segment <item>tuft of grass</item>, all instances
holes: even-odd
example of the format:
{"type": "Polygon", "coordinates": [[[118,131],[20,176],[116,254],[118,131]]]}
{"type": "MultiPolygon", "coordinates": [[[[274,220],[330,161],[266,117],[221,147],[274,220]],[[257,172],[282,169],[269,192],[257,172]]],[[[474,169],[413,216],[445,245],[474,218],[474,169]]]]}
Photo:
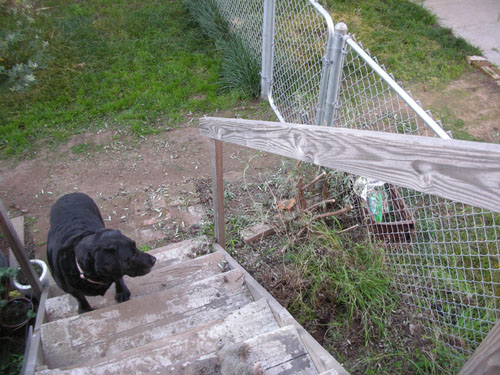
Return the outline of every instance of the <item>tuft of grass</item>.
{"type": "MultiPolygon", "coordinates": [[[[327,300],[336,307],[335,316],[330,324],[337,322],[352,324],[358,321],[362,327],[365,343],[369,342],[371,338],[384,336],[385,332],[385,320],[397,302],[392,283],[392,279],[386,269],[383,250],[367,240],[363,242],[354,243],[347,237],[340,234],[321,221],[313,229],[316,234],[298,248],[288,252],[286,256],[292,268],[299,274],[301,279],[308,280],[307,288],[300,291],[290,308],[300,316],[304,313],[308,314],[306,306],[314,310],[319,309],[327,300]]],[[[301,321],[307,320],[302,317],[301,321]]]]}
{"type": "Polygon", "coordinates": [[[346,23],[351,34],[355,34],[370,50],[397,78],[407,82],[423,81],[428,82],[446,82],[459,77],[468,69],[465,56],[481,54],[479,49],[470,45],[462,38],[454,36],[451,29],[439,26],[436,16],[420,5],[408,0],[327,0],[326,3],[331,13],[335,23],[342,21],[346,23]]]}
{"type": "Polygon", "coordinates": [[[91,142],[83,142],[71,147],[73,154],[82,154],[91,152],[95,147],[95,145],[91,142]]]}
{"type": "Polygon", "coordinates": [[[23,93],[4,91],[0,93],[0,156],[31,157],[39,147],[55,145],[65,141],[75,133],[106,126],[119,127],[139,136],[158,132],[175,126],[183,121],[186,112],[203,113],[231,108],[240,102],[241,95],[220,92],[219,79],[221,61],[212,44],[200,37],[201,31],[190,19],[189,13],[179,2],[106,0],[102,1],[92,0],[77,3],[66,0],[52,0],[43,4],[49,9],[39,11],[45,16],[36,18],[34,26],[48,45],[45,51],[46,63],[37,73],[38,84],[23,93]]]}
{"type": "Polygon", "coordinates": [[[217,51],[221,54],[222,62],[219,84],[224,91],[236,90],[243,97],[257,98],[260,93],[260,70],[261,68],[259,58],[247,48],[240,36],[232,32],[227,22],[222,16],[214,0],[205,1],[195,0],[183,0],[183,4],[190,12],[194,21],[199,24],[204,33],[215,44],[217,51]]]}

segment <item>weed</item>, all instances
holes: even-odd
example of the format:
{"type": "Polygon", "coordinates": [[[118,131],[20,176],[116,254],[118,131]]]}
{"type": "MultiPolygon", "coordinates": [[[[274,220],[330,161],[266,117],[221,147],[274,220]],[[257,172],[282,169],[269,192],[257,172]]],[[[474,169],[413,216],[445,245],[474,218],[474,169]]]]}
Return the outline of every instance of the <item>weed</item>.
{"type": "Polygon", "coordinates": [[[147,252],[151,250],[151,246],[147,245],[144,245],[139,247],[139,251],[143,252],[147,252]]]}
{"type": "Polygon", "coordinates": [[[2,345],[2,350],[0,364],[0,373],[7,375],[15,375],[20,374],[24,357],[24,354],[10,352],[7,347],[9,345],[2,345]]]}
{"type": "MultiPolygon", "coordinates": [[[[384,335],[385,319],[395,305],[396,301],[391,279],[386,271],[382,249],[369,242],[353,243],[347,237],[338,234],[323,222],[317,222],[313,229],[316,234],[298,248],[286,253],[287,257],[301,277],[309,281],[308,288],[301,293],[293,303],[299,306],[310,305],[317,310],[325,300],[333,301],[337,310],[336,319],[344,319],[349,324],[360,320],[366,344],[373,337],[379,337],[384,335]]],[[[291,309],[295,310],[292,303],[291,309]]]]}
{"type": "Polygon", "coordinates": [[[40,17],[34,10],[34,1],[30,0],[22,0],[14,2],[6,1],[0,1],[0,19],[3,21],[0,25],[0,90],[8,89],[16,93],[23,92],[36,83],[35,71],[37,71],[44,62],[44,53],[48,44],[40,37],[39,32],[35,26],[35,18],[40,17]]]}
{"type": "Polygon", "coordinates": [[[88,153],[96,146],[91,142],[83,142],[71,147],[73,154],[81,154],[88,153]]]}
{"type": "Polygon", "coordinates": [[[232,32],[227,22],[221,14],[216,3],[212,0],[207,1],[193,0],[183,0],[183,4],[191,13],[193,20],[198,23],[208,38],[212,40],[222,57],[222,61],[220,83],[222,89],[227,90],[235,90],[243,97],[250,97],[257,98],[260,92],[260,64],[259,57],[249,49],[238,34],[232,32]]]}

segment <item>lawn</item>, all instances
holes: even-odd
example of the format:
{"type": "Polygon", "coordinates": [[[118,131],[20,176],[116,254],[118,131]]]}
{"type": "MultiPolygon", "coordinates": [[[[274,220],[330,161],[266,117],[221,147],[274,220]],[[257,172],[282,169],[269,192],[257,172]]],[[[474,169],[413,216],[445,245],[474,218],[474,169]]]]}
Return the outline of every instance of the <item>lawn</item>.
{"type": "Polygon", "coordinates": [[[234,106],[239,99],[233,94],[220,92],[218,84],[220,63],[212,43],[201,36],[198,28],[189,21],[190,17],[179,1],[92,1],[78,2],[57,0],[43,2],[43,8],[36,15],[34,27],[39,31],[39,35],[48,45],[36,76],[38,83],[24,92],[13,92],[4,87],[0,94],[0,117],[2,121],[0,128],[0,151],[1,155],[29,156],[41,146],[60,143],[72,135],[89,129],[118,126],[140,135],[159,131],[181,124],[188,112],[203,113],[234,106]]]}
{"type": "MultiPolygon", "coordinates": [[[[30,11],[35,23],[27,23],[27,37],[43,41],[45,48],[37,62],[39,66],[34,75],[38,82],[23,92],[13,92],[4,84],[0,86],[0,157],[28,158],[42,147],[61,143],[77,132],[114,126],[142,136],[182,124],[188,112],[201,114],[234,107],[241,99],[241,91],[221,90],[220,71],[225,66],[214,43],[206,38],[179,1],[135,1],[111,0],[76,2],[61,0],[35,1],[35,11],[30,11]]],[[[370,1],[337,1],[327,0],[325,4],[336,22],[343,21],[349,25],[350,32],[356,34],[398,78],[408,82],[444,82],[458,77],[468,68],[463,56],[479,53],[476,49],[437,25],[436,19],[421,7],[406,0],[370,1]]],[[[4,41],[9,35],[1,24],[0,36],[4,41]]],[[[34,47],[26,39],[23,46],[34,47]]],[[[32,55],[19,58],[26,62],[32,55]]],[[[34,48],[33,55],[41,52],[34,48]]]]}

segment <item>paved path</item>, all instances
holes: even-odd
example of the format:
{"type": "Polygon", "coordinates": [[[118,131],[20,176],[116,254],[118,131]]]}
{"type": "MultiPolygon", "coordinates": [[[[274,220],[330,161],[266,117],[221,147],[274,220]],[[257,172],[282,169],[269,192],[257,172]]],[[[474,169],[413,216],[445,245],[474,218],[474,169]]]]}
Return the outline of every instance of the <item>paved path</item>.
{"type": "Polygon", "coordinates": [[[437,15],[441,24],[452,29],[456,35],[462,37],[472,44],[482,49],[484,56],[491,62],[500,67],[500,0],[424,0],[423,5],[437,15]]]}

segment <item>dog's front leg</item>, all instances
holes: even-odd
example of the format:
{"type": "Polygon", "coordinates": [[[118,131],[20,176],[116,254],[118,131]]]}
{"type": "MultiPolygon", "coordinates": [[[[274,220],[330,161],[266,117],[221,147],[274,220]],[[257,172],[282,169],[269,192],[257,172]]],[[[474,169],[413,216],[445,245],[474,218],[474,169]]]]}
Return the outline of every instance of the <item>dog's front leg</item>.
{"type": "Polygon", "coordinates": [[[131,293],[125,284],[123,278],[118,279],[120,280],[115,281],[115,289],[116,291],[115,296],[115,300],[120,303],[129,300],[131,293]]]}
{"type": "Polygon", "coordinates": [[[78,302],[78,313],[80,314],[91,311],[93,310],[88,302],[86,298],[83,294],[72,294],[72,296],[76,298],[78,302]]]}

